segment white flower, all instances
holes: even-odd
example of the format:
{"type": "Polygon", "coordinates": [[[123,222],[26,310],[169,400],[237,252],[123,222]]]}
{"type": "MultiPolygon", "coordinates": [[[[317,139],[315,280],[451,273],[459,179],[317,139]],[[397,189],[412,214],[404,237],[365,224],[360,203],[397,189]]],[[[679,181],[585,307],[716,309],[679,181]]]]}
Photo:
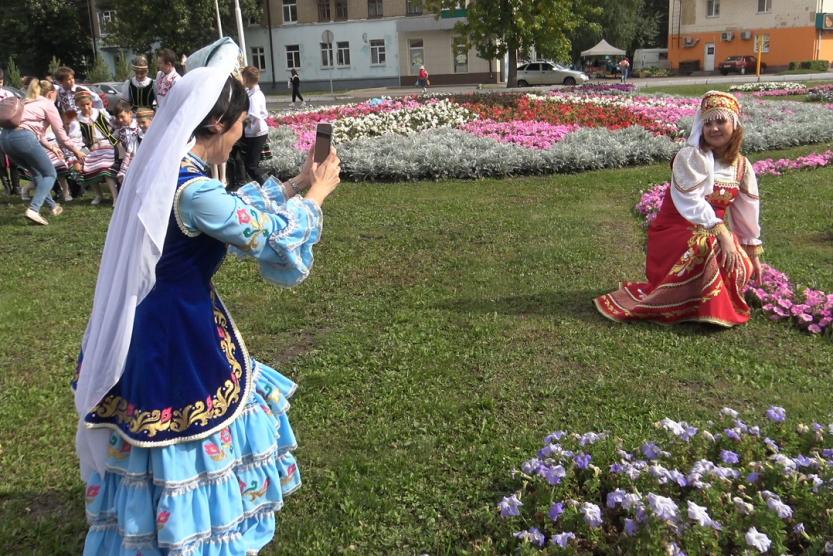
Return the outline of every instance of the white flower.
{"type": "Polygon", "coordinates": [[[721,415],[727,416],[733,419],[737,418],[739,416],[738,412],[728,407],[723,407],[720,412],[721,415]]]}
{"type": "Polygon", "coordinates": [[[792,517],[792,509],[787,505],[782,502],[779,498],[775,497],[767,498],[767,506],[772,510],[782,519],[787,519],[792,517]]]}
{"type": "Polygon", "coordinates": [[[746,544],[756,549],[761,553],[766,553],[771,544],[770,540],[765,534],[758,532],[755,527],[751,527],[747,532],[745,536],[746,544]]]}
{"type": "Polygon", "coordinates": [[[754,506],[750,503],[745,502],[744,500],[739,497],[735,496],[733,500],[735,507],[741,514],[746,515],[750,515],[754,510],[754,506]]]}
{"type": "Polygon", "coordinates": [[[714,522],[707,513],[707,508],[703,506],[698,505],[692,501],[688,501],[688,517],[702,527],[712,527],[714,522]]]}

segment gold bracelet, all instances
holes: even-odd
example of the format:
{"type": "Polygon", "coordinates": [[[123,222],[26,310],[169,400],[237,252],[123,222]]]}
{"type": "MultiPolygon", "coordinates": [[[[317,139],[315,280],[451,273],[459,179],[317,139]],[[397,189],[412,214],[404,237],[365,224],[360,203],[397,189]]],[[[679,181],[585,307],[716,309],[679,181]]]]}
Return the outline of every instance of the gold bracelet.
{"type": "Polygon", "coordinates": [[[729,233],[729,230],[723,222],[721,222],[708,229],[709,233],[714,236],[720,236],[724,232],[729,233]]]}
{"type": "Polygon", "coordinates": [[[744,248],[750,257],[758,257],[764,253],[764,249],[762,245],[744,245],[744,248]]]}

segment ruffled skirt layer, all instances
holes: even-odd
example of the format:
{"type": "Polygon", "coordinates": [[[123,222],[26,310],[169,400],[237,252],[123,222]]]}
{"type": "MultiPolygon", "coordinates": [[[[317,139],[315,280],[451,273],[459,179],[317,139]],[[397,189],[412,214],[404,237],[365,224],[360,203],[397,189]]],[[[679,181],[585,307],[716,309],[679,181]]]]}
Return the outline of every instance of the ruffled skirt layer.
{"type": "Polygon", "coordinates": [[[86,487],[86,513],[90,526],[84,550],[84,556],[129,556],[171,555],[233,556],[256,553],[273,539],[276,525],[274,513],[281,509],[284,497],[300,486],[300,475],[292,452],[296,447],[296,440],[287,416],[288,402],[296,387],[294,383],[270,367],[253,361],[255,388],[241,415],[226,428],[206,438],[159,448],[138,448],[127,443],[115,432],[111,438],[105,475],[93,474],[86,487]]]}

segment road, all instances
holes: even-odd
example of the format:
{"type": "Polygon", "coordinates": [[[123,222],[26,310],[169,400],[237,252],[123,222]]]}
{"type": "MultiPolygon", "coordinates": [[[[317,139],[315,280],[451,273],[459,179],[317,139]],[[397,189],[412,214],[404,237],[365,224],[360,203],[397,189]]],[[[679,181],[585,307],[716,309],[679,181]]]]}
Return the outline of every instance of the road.
{"type": "MultiPolygon", "coordinates": [[[[333,94],[309,93],[306,97],[308,105],[315,106],[354,103],[381,96],[401,97],[420,94],[420,89],[413,87],[399,87],[397,88],[379,88],[338,91],[333,94]]],[[[681,85],[716,84],[755,82],[759,79],[754,75],[739,75],[733,74],[728,76],[716,75],[659,78],[635,78],[628,81],[638,88],[649,87],[681,85]]],[[[481,92],[486,93],[507,91],[504,86],[489,85],[480,89],[475,85],[458,85],[454,86],[437,86],[430,89],[432,94],[455,94],[481,92]]],[[[761,81],[800,81],[833,80],[833,72],[787,75],[761,75],[761,81]]],[[[292,109],[289,94],[272,94],[267,91],[267,108],[272,111],[292,109]]],[[[517,89],[514,91],[551,90],[551,86],[517,89]]],[[[596,80],[592,82],[605,82],[602,80],[596,80]]],[[[612,84],[617,81],[606,80],[612,84]]]]}

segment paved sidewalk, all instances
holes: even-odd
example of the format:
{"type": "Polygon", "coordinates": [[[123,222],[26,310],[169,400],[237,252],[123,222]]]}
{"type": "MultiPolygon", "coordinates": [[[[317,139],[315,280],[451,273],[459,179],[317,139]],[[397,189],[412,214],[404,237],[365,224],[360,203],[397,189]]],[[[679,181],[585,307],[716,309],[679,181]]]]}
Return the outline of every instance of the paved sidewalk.
{"type": "MultiPolygon", "coordinates": [[[[303,92],[308,105],[314,106],[352,103],[383,96],[398,97],[420,95],[421,89],[414,87],[382,87],[374,88],[329,92],[303,92]]],[[[638,88],[681,85],[741,83],[755,82],[759,79],[754,75],[745,75],[733,74],[725,76],[717,74],[711,75],[659,78],[635,78],[627,80],[638,88]]],[[[509,91],[503,84],[495,85],[491,84],[480,87],[476,85],[464,85],[434,86],[429,89],[429,93],[435,94],[486,93],[497,93],[509,91]]],[[[766,74],[761,76],[760,81],[800,81],[833,80],[833,71],[822,73],[786,75],[766,74]]],[[[293,109],[289,92],[283,93],[277,92],[273,93],[265,90],[268,108],[272,110],[293,109]]],[[[546,91],[559,86],[540,86],[510,90],[514,92],[523,91],[546,91]]],[[[618,83],[618,81],[595,79],[590,83],[618,83]]]]}

